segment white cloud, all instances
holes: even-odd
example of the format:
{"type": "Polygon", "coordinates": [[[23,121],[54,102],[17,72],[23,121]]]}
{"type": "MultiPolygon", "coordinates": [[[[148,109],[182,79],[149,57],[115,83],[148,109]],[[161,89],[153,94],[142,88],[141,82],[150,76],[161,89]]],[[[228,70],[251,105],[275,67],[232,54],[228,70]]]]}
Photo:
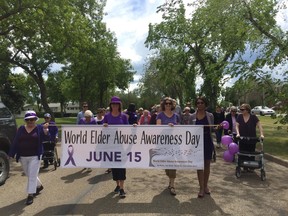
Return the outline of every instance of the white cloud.
{"type": "Polygon", "coordinates": [[[161,15],[156,13],[156,7],[164,3],[164,0],[124,0],[118,1],[112,0],[108,0],[106,6],[104,10],[108,15],[104,17],[104,21],[107,25],[108,29],[115,33],[115,35],[118,41],[118,50],[123,58],[131,59],[132,64],[144,62],[144,60],[149,51],[144,45],[148,32],[148,27],[149,23],[155,23],[161,21],[161,15]]]}

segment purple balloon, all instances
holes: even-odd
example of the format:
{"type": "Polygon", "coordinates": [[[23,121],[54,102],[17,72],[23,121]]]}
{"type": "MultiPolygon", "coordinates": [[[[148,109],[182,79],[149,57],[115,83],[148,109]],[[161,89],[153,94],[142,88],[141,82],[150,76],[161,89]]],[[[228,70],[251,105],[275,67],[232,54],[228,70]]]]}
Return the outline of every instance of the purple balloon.
{"type": "Polygon", "coordinates": [[[233,142],[229,144],[228,149],[230,153],[230,154],[234,155],[235,154],[239,151],[239,147],[235,142],[234,144],[233,142]]]}
{"type": "Polygon", "coordinates": [[[232,137],[228,135],[224,135],[223,137],[222,135],[221,142],[221,143],[227,146],[231,143],[233,142],[233,141],[232,137]]]}
{"type": "Polygon", "coordinates": [[[224,121],[220,124],[224,127],[223,128],[227,130],[228,128],[229,130],[229,122],[228,121],[224,121]]]}
{"type": "Polygon", "coordinates": [[[232,162],[234,158],[234,155],[229,152],[229,150],[227,150],[223,153],[223,157],[224,161],[228,162],[232,162]]]}

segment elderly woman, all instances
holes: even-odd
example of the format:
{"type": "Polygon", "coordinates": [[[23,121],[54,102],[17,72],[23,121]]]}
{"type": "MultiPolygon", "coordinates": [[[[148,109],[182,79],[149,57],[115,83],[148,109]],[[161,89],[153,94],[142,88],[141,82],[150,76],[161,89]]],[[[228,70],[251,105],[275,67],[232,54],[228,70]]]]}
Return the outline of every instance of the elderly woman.
{"type": "Polygon", "coordinates": [[[33,203],[34,196],[39,194],[42,189],[44,188],[38,176],[43,152],[43,143],[44,137],[49,135],[48,123],[41,125],[36,124],[36,121],[39,119],[34,111],[27,111],[24,118],[25,121],[25,125],[20,126],[14,139],[12,147],[8,155],[13,158],[16,154],[16,162],[20,161],[23,170],[28,179],[27,190],[28,196],[26,201],[26,205],[29,205],[33,203]]]}
{"type": "MultiPolygon", "coordinates": [[[[169,97],[166,97],[162,100],[161,105],[162,112],[159,113],[156,118],[156,124],[159,125],[166,125],[173,126],[178,124],[178,117],[176,113],[174,111],[175,108],[173,104],[173,99],[169,97]]],[[[169,178],[169,183],[168,188],[170,192],[171,195],[175,196],[176,194],[175,187],[174,183],[175,183],[176,174],[176,170],[174,169],[166,169],[165,172],[166,174],[169,178]]]]}
{"type": "Polygon", "coordinates": [[[182,114],[181,121],[181,125],[188,125],[189,123],[190,116],[192,115],[190,112],[190,107],[185,107],[182,114]]]}
{"type": "Polygon", "coordinates": [[[146,125],[150,124],[151,116],[148,110],[145,109],[143,112],[142,116],[141,116],[139,121],[139,125],[146,125]]]}
{"type": "Polygon", "coordinates": [[[81,118],[79,122],[80,125],[84,124],[88,125],[86,124],[97,124],[95,118],[94,119],[93,114],[90,110],[86,110],[84,113],[84,118],[81,118]]]}
{"type": "MultiPolygon", "coordinates": [[[[94,119],[93,114],[90,110],[86,110],[84,113],[84,118],[81,118],[78,124],[81,125],[95,125],[97,124],[95,118],[94,119]]],[[[93,170],[90,168],[85,168],[84,170],[86,169],[87,172],[91,172],[93,170]]]]}
{"type": "MultiPolygon", "coordinates": [[[[236,122],[236,137],[241,137],[239,136],[248,137],[256,137],[256,127],[260,128],[259,129],[260,136],[263,140],[264,137],[263,130],[261,123],[256,115],[251,114],[251,108],[249,104],[248,104],[243,103],[240,107],[241,114],[238,115],[236,122]]],[[[254,152],[255,152],[256,145],[257,141],[255,140],[250,140],[242,139],[244,140],[240,140],[239,151],[254,152]]],[[[239,156],[238,160],[254,160],[254,157],[244,156],[239,156]]],[[[245,170],[249,171],[248,169],[245,170]]]]}
{"type": "Polygon", "coordinates": [[[226,115],[225,120],[229,123],[229,127],[228,129],[224,129],[224,134],[227,135],[233,134],[231,135],[236,136],[236,122],[238,114],[237,113],[237,108],[235,106],[231,106],[230,109],[230,113],[226,115]]]}

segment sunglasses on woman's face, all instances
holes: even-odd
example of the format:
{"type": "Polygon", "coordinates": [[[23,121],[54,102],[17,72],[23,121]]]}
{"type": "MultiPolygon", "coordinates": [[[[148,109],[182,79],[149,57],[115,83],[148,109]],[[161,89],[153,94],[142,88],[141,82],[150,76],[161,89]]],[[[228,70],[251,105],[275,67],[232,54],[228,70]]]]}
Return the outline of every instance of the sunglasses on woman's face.
{"type": "Polygon", "coordinates": [[[32,119],[27,119],[24,121],[36,121],[36,119],[34,118],[30,118],[32,119]]]}

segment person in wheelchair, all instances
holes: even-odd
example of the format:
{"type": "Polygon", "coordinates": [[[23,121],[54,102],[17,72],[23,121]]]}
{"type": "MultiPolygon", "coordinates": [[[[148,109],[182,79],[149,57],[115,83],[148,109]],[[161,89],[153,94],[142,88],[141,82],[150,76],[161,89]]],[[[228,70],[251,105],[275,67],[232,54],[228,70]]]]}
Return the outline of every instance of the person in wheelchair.
{"type": "MultiPolygon", "coordinates": [[[[41,124],[49,123],[48,129],[49,129],[50,136],[46,137],[44,141],[48,142],[46,141],[54,142],[56,144],[58,140],[58,127],[57,127],[55,122],[53,121],[51,121],[51,114],[47,113],[44,114],[44,120],[46,121],[41,124]]],[[[42,168],[44,169],[48,168],[49,164],[53,164],[53,159],[49,159],[51,160],[43,160],[44,164],[42,168]]]]}
{"type": "MultiPolygon", "coordinates": [[[[261,139],[264,139],[263,129],[259,119],[256,115],[251,114],[251,108],[249,104],[242,104],[240,107],[240,112],[242,113],[237,116],[236,125],[236,138],[245,137],[257,138],[256,129],[258,127],[261,139]]],[[[239,152],[255,152],[257,140],[255,139],[240,139],[239,148],[239,152]]],[[[243,156],[239,156],[239,160],[244,161],[251,161],[255,160],[255,157],[243,156]]],[[[247,168],[246,171],[248,170],[247,168]]]]}

